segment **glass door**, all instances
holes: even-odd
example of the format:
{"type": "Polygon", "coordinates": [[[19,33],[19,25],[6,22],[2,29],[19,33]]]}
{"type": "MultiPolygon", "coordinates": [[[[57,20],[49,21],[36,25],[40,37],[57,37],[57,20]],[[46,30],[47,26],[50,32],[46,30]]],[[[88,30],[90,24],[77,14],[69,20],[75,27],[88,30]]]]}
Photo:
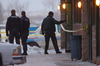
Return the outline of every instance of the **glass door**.
{"type": "MultiPolygon", "coordinates": [[[[72,30],[72,4],[70,3],[66,3],[66,26],[67,24],[66,30],[72,30]]],[[[73,34],[70,32],[66,32],[67,35],[65,36],[67,37],[66,44],[66,49],[65,47],[66,51],[66,52],[70,52],[71,48],[71,41],[70,36],[73,34]]]]}

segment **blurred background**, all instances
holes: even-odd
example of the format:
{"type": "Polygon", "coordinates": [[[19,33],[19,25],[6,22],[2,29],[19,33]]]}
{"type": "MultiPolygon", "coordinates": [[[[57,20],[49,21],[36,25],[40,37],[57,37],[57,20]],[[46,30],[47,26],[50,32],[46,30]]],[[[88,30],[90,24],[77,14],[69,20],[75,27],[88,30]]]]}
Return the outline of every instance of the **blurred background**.
{"type": "Polygon", "coordinates": [[[54,17],[56,20],[60,20],[60,12],[61,11],[57,10],[57,5],[61,4],[60,3],[60,0],[0,0],[0,24],[6,24],[7,19],[11,14],[11,10],[14,9],[16,10],[16,15],[20,17],[21,17],[21,11],[24,11],[22,10],[26,11],[27,18],[28,16],[30,19],[31,25],[38,26],[40,26],[42,22],[43,19],[47,16],[49,11],[53,11],[54,13],[54,17]]]}

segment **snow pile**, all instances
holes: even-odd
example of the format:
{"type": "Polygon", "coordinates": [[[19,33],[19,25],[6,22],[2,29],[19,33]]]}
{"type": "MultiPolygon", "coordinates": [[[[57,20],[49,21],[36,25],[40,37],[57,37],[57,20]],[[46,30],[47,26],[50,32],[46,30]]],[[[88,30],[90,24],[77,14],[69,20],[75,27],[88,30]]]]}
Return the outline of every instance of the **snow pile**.
{"type": "MultiPolygon", "coordinates": [[[[28,49],[27,53],[30,54],[34,53],[39,54],[44,54],[44,49],[42,48],[40,48],[36,46],[30,47],[32,46],[27,45],[28,49]]],[[[49,52],[47,53],[56,53],[55,50],[56,49],[52,49],[47,51],[49,52]]],[[[65,49],[60,49],[59,47],[60,51],[63,51],[61,52],[65,53],[65,49]]],[[[23,50],[22,51],[23,53],[23,50]]]]}
{"type": "Polygon", "coordinates": [[[34,46],[32,47],[28,45],[28,52],[27,50],[28,54],[35,53],[40,53],[40,54],[44,52],[44,49],[42,48],[38,48],[40,47],[34,46]]]}

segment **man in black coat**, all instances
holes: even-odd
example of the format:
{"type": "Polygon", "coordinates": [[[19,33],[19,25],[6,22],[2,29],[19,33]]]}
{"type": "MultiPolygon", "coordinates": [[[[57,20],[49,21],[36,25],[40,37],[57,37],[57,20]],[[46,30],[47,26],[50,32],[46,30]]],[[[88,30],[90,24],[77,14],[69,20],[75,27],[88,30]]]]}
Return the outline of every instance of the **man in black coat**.
{"type": "Polygon", "coordinates": [[[25,51],[21,54],[24,55],[28,55],[27,52],[27,40],[29,33],[30,21],[28,17],[26,17],[26,15],[25,11],[22,11],[21,14],[22,15],[21,20],[21,38],[23,47],[23,51],[25,51]]]}
{"type": "Polygon", "coordinates": [[[41,26],[41,30],[43,35],[45,34],[45,50],[44,54],[48,54],[47,49],[48,51],[49,41],[50,37],[52,41],[55,49],[56,53],[62,53],[61,50],[60,52],[58,47],[56,38],[55,33],[56,29],[55,28],[55,24],[59,24],[65,22],[67,20],[62,21],[58,21],[53,18],[54,13],[51,11],[47,14],[49,15],[45,18],[44,19],[41,26]]]}
{"type": "Polygon", "coordinates": [[[21,23],[20,19],[17,15],[16,17],[16,12],[13,8],[13,10],[11,10],[11,15],[12,16],[8,17],[6,24],[6,36],[9,36],[9,41],[10,43],[14,43],[14,37],[15,37],[17,45],[18,44],[20,44],[20,31],[21,25],[20,27],[21,23]]]}

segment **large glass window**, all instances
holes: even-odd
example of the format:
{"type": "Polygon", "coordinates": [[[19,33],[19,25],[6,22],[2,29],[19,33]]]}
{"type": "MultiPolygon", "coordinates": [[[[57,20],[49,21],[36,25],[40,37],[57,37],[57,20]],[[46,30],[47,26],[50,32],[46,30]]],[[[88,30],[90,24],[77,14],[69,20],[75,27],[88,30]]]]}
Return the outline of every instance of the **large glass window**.
{"type": "Polygon", "coordinates": [[[100,58],[100,14],[99,16],[100,12],[100,8],[98,7],[96,7],[96,27],[97,25],[96,32],[97,37],[96,35],[97,39],[97,56],[99,56],[100,58]]]}
{"type": "Polygon", "coordinates": [[[75,10],[74,13],[74,21],[75,19],[74,23],[81,23],[81,8],[78,8],[78,2],[82,0],[75,0],[74,9],[75,10]]]}
{"type": "Polygon", "coordinates": [[[92,16],[91,19],[92,17],[91,21],[92,19],[92,25],[96,25],[95,17],[96,17],[95,13],[96,9],[95,5],[96,7],[95,0],[92,0],[91,7],[92,5],[92,11],[91,9],[92,14],[91,12],[92,16]]]}
{"type": "Polygon", "coordinates": [[[97,49],[96,47],[97,51],[96,54],[97,52],[97,57],[100,57],[100,7],[98,6],[96,6],[95,10],[96,12],[95,18],[96,16],[95,20],[96,18],[95,22],[96,21],[95,25],[96,23],[96,35],[97,45],[97,49]]]}

